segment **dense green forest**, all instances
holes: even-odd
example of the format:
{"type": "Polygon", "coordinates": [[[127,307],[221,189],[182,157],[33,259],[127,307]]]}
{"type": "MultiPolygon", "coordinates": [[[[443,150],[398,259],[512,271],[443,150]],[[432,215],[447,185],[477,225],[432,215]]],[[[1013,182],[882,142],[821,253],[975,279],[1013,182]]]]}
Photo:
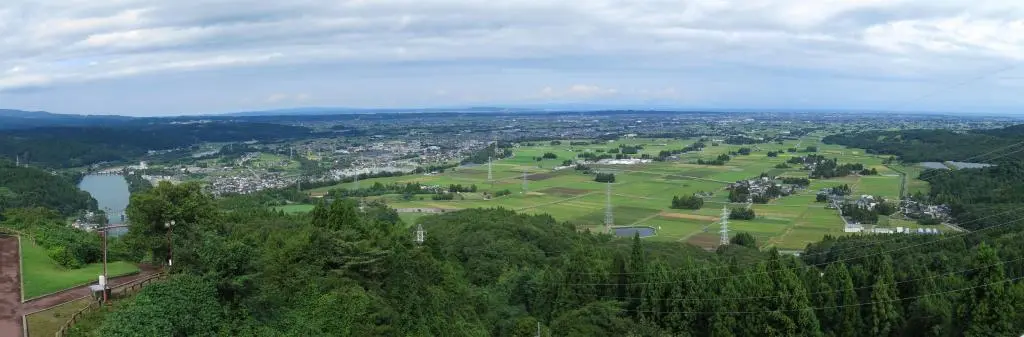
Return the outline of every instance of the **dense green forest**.
{"type": "Polygon", "coordinates": [[[921,173],[920,179],[928,181],[931,188],[926,196],[917,195],[913,198],[925,199],[929,202],[950,205],[953,217],[963,228],[976,229],[1002,224],[1019,218],[1014,211],[1019,210],[1024,202],[1024,179],[1020,179],[1024,173],[1024,163],[1004,161],[997,166],[977,169],[947,170],[926,170],[921,173]]]}
{"type": "Polygon", "coordinates": [[[54,210],[65,216],[72,216],[83,210],[97,210],[97,203],[88,193],[78,189],[73,182],[74,177],[55,174],[29,167],[17,167],[12,162],[0,160],[0,215],[7,209],[34,207],[43,207],[54,210]]]}
{"type": "Polygon", "coordinates": [[[133,197],[128,213],[135,222],[125,240],[133,254],[163,261],[167,254],[165,221],[174,219],[174,277],[159,286],[148,288],[75,332],[80,336],[186,335],[191,336],[535,336],[539,324],[542,336],[1011,336],[1024,331],[1024,268],[1021,224],[954,236],[910,236],[882,235],[830,238],[810,246],[799,259],[772,251],[759,252],[752,236],[741,234],[731,241],[737,244],[709,252],[687,245],[643,241],[582,232],[547,215],[527,215],[499,209],[476,209],[420,218],[427,240],[417,245],[414,232],[392,210],[379,203],[362,204],[346,199],[320,204],[309,215],[288,215],[241,201],[223,210],[197,184],[163,185],[133,197]]]}
{"type": "Polygon", "coordinates": [[[211,122],[207,123],[171,124],[164,123],[113,127],[48,127],[0,131],[0,157],[9,158],[19,157],[22,162],[40,166],[57,168],[78,167],[102,162],[134,160],[152,150],[165,150],[189,147],[202,142],[232,142],[256,140],[269,141],[309,137],[313,135],[308,128],[276,124],[256,123],[211,122]]]}
{"type": "MultiPolygon", "coordinates": [[[[961,133],[947,130],[872,131],[831,135],[823,138],[822,141],[828,144],[837,144],[850,147],[866,149],[868,153],[899,156],[902,161],[912,163],[930,161],[967,160],[989,162],[997,156],[978,156],[997,149],[1011,146],[1024,140],[1024,124],[994,130],[982,130],[961,133]]],[[[1024,159],[1024,152],[1006,153],[1012,159],[1024,159]]]]}

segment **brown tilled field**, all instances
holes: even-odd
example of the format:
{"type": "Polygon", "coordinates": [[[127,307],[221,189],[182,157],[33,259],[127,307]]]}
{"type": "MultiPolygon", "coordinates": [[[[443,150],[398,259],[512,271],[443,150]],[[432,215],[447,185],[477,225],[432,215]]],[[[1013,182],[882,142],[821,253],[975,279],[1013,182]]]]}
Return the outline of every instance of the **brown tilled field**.
{"type": "Polygon", "coordinates": [[[554,187],[537,191],[541,193],[556,195],[573,196],[582,195],[590,192],[590,190],[559,187],[554,187]]]}

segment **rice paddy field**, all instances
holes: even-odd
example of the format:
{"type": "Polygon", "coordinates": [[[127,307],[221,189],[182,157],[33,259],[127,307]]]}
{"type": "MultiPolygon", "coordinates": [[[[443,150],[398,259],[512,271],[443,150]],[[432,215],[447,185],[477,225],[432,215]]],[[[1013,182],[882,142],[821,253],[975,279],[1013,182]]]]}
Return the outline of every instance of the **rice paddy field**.
{"type": "MultiPolygon", "coordinates": [[[[615,225],[642,225],[656,228],[657,234],[646,239],[694,244],[706,248],[714,248],[719,242],[720,218],[723,207],[743,207],[747,204],[728,204],[727,183],[759,176],[762,172],[779,176],[808,177],[808,172],[796,167],[779,169],[775,167],[792,157],[806,154],[785,152],[787,148],[817,146],[819,154],[838,159],[840,163],[859,163],[878,170],[878,176],[852,176],[812,181],[811,186],[795,195],[779,198],[767,204],[752,205],[758,217],[752,220],[730,220],[728,229],[752,233],[763,248],[774,247],[785,250],[799,250],[827,235],[843,236],[843,222],[836,212],[815,201],[817,190],[844,184],[850,185],[855,195],[865,194],[896,198],[900,196],[901,174],[881,164],[884,158],[866,154],[861,150],[819,143],[820,134],[779,144],[729,145],[707,146],[704,151],[682,154],[678,160],[630,165],[589,165],[597,172],[615,173],[616,182],[610,185],[615,225]],[[701,210],[678,210],[669,208],[673,196],[691,195],[700,192],[711,194],[701,210]],[[711,159],[743,147],[755,149],[750,155],[736,155],[723,166],[697,165],[697,159],[711,159]],[[767,157],[766,152],[780,150],[784,153],[776,157],[767,157]]],[[[642,152],[656,156],[660,150],[680,149],[694,143],[697,139],[625,139],[607,143],[572,146],[565,139],[560,146],[541,141],[514,149],[514,156],[493,162],[493,181],[487,180],[487,165],[457,168],[435,175],[413,175],[363,180],[359,184],[417,182],[430,185],[473,184],[478,185],[479,193],[463,193],[449,201],[435,201],[421,194],[410,200],[403,200],[397,195],[377,197],[386,201],[394,208],[432,208],[453,209],[501,207],[531,214],[549,214],[558,220],[570,222],[582,229],[603,230],[607,184],[592,181],[594,177],[570,168],[557,168],[567,159],[575,160],[580,153],[604,151],[624,145],[644,145],[642,152]],[[508,189],[512,195],[487,200],[482,194],[508,189]],[[536,161],[546,153],[555,153],[559,158],[536,161]]],[[[909,192],[926,189],[928,184],[916,180],[914,168],[905,167],[909,192]]],[[[308,191],[316,196],[334,188],[355,188],[353,182],[308,191]]],[[[409,224],[423,214],[403,214],[402,218],[409,224]]],[[[303,211],[302,205],[291,205],[285,211],[303,211]]]]}

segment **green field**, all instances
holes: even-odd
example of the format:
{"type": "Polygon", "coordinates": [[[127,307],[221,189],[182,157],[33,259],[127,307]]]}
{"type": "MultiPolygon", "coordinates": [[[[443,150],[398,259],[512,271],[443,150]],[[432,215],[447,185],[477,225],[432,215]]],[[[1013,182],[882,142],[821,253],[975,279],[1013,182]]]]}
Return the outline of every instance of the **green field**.
{"type": "MultiPolygon", "coordinates": [[[[22,260],[24,296],[28,299],[96,281],[102,272],[102,263],[94,263],[78,269],[68,270],[58,265],[49,258],[45,249],[31,242],[31,240],[25,239],[21,248],[21,256],[22,260]]],[[[107,273],[110,278],[117,276],[133,273],[139,270],[135,265],[127,262],[118,261],[107,263],[107,273]]]]}
{"type": "MultiPolygon", "coordinates": [[[[728,204],[726,185],[731,182],[755,177],[763,173],[782,176],[806,177],[809,173],[798,167],[779,169],[774,166],[802,153],[785,153],[786,148],[818,146],[819,153],[843,163],[859,163],[879,171],[879,176],[853,176],[813,181],[809,188],[795,195],[777,199],[766,205],[753,205],[759,218],[748,221],[731,221],[729,230],[751,232],[762,247],[777,247],[781,249],[803,249],[807,243],[820,240],[824,235],[843,235],[842,222],[835,210],[824,209],[824,203],[815,203],[815,195],[819,189],[848,183],[855,193],[899,198],[901,179],[899,174],[882,165],[882,158],[866,154],[860,150],[819,143],[820,137],[809,137],[780,144],[758,144],[750,156],[737,155],[724,166],[696,165],[697,158],[710,159],[746,146],[730,145],[708,146],[701,152],[682,154],[679,160],[631,165],[591,165],[594,171],[616,173],[616,181],[612,186],[613,217],[616,225],[644,225],[656,228],[659,234],[649,240],[688,242],[711,249],[716,244],[719,226],[717,219],[723,206],[728,204]],[[701,210],[673,210],[668,207],[673,195],[689,195],[698,192],[712,193],[701,210]],[[777,157],[767,157],[767,151],[784,151],[777,157]]],[[[514,157],[493,162],[494,181],[487,181],[487,166],[460,167],[435,175],[412,175],[364,180],[359,184],[418,182],[424,184],[476,184],[482,193],[506,189],[513,191],[512,195],[485,201],[480,194],[464,194],[451,201],[433,201],[427,196],[404,200],[395,195],[377,197],[395,208],[436,208],[453,209],[502,207],[532,214],[550,214],[558,220],[572,222],[581,228],[602,229],[605,215],[606,185],[592,181],[593,177],[571,169],[552,170],[566,159],[576,159],[577,154],[617,147],[621,144],[646,146],[641,152],[655,156],[659,151],[683,148],[697,139],[624,139],[611,143],[570,147],[568,139],[555,147],[544,141],[516,148],[514,157]],[[538,161],[534,159],[548,152],[556,154],[558,159],[538,161]],[[523,171],[528,173],[528,191],[523,191],[523,171]]],[[[354,188],[353,182],[311,190],[315,194],[322,194],[334,188],[354,188]]],[[[290,212],[309,211],[309,205],[292,205],[277,208],[290,212]]],[[[402,214],[403,219],[409,224],[416,216],[402,214]]],[[[741,203],[729,207],[742,207],[741,203]]]]}
{"type": "Polygon", "coordinates": [[[292,204],[294,205],[278,206],[272,208],[277,211],[281,211],[292,214],[297,213],[303,213],[311,211],[314,207],[314,205],[308,204],[292,204]]]}

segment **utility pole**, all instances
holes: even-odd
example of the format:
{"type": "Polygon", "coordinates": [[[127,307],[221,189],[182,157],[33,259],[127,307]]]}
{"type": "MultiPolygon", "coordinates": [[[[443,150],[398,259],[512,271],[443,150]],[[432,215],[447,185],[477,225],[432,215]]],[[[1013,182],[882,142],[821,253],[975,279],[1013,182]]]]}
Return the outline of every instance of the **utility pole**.
{"type": "Polygon", "coordinates": [[[606,204],[605,221],[605,226],[606,232],[610,234],[613,232],[612,228],[614,224],[611,196],[611,184],[609,181],[606,185],[606,204]]]}
{"type": "Polygon", "coordinates": [[[103,267],[102,274],[103,282],[102,286],[103,296],[103,301],[105,305],[108,300],[107,288],[106,284],[107,284],[107,241],[108,231],[105,229],[101,232],[103,236],[102,250],[103,248],[103,267]]]}
{"type": "Polygon", "coordinates": [[[418,244],[422,245],[425,240],[425,232],[422,226],[422,224],[418,224],[417,226],[415,242],[418,244]]]}
{"type": "Polygon", "coordinates": [[[730,213],[727,204],[723,208],[721,220],[721,232],[720,245],[724,246],[729,244],[728,223],[730,213]]]}
{"type": "Polygon", "coordinates": [[[165,227],[167,230],[168,257],[168,271],[172,267],[173,261],[173,242],[172,235],[173,237],[172,231],[176,221],[172,220],[165,223],[165,227]]]}

